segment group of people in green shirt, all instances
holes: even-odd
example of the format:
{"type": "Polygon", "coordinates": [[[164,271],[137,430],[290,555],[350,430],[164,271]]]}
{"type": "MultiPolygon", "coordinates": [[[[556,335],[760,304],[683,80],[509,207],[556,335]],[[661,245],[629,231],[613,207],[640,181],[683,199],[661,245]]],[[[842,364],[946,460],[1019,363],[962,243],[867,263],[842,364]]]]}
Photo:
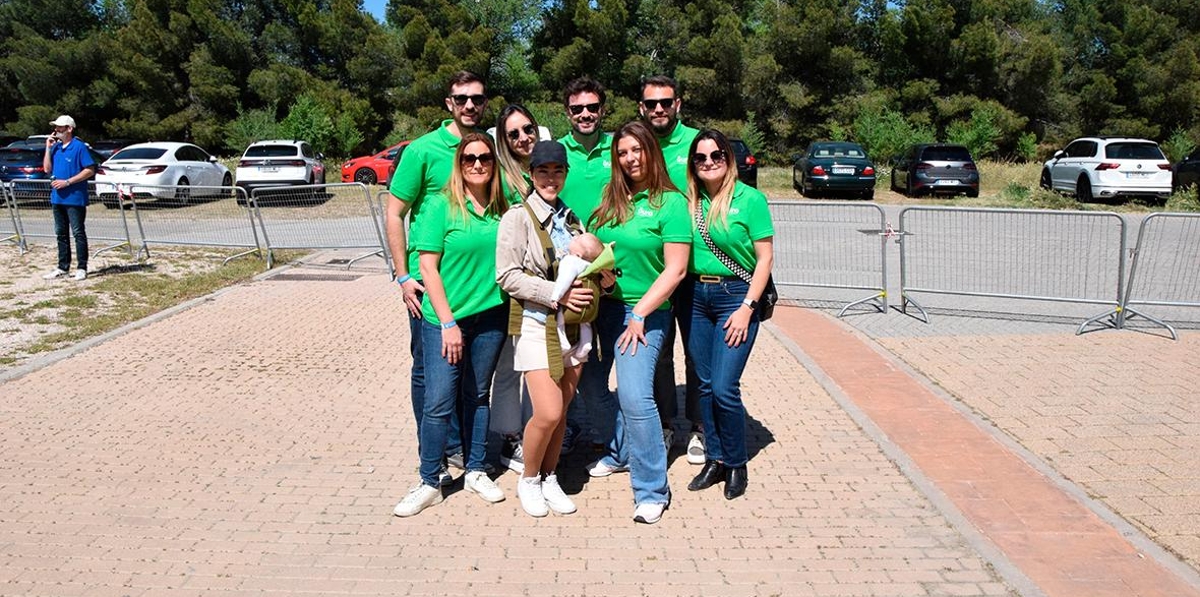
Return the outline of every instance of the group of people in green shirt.
{"type": "Polygon", "coordinates": [[[695,492],[722,483],[727,500],[746,492],[748,451],[739,382],[760,326],[757,302],[766,289],[772,263],[773,228],[765,196],[740,182],[729,141],[718,130],[699,131],[679,123],[680,87],[667,76],[645,78],[638,110],[643,117],[604,134],[605,89],[588,76],[569,83],[562,97],[573,130],[559,141],[539,140],[539,127],[529,110],[513,105],[502,110],[494,137],[478,132],[488,103],[483,80],[464,71],[450,78],[445,103],[453,118],[409,144],[392,179],[385,226],[410,327],[412,405],[419,438],[420,480],[395,507],[396,516],[412,516],[443,500],[442,486],[453,482],[446,463],[461,464],[464,489],[491,503],[505,500],[486,463],[491,406],[521,412],[517,375],[522,375],[532,408],[517,447],[508,446],[506,464],[522,474],[516,489],[523,510],[533,517],[576,512],[575,504],[558,483],[557,468],[565,438],[586,427],[602,456],[587,467],[592,478],[628,471],[634,496],[634,521],[649,524],[659,521],[672,500],[666,474],[676,405],[673,345],[677,325],[684,342],[688,384],[689,462],[704,466],[687,487],[695,492]],[[612,249],[614,264],[600,275],[598,293],[577,281],[561,298],[552,295],[558,261],[567,255],[573,238],[588,232],[612,249]],[[550,327],[568,311],[579,312],[598,301],[592,351],[581,361],[550,327]],[[614,366],[618,393],[607,387],[614,366]]]}

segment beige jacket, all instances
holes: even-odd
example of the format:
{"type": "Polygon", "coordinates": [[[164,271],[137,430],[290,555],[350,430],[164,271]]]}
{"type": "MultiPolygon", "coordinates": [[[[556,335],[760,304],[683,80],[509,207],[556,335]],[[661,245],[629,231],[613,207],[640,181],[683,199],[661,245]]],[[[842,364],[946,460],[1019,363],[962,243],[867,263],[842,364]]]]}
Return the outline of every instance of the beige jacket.
{"type": "MultiPolygon", "coordinates": [[[[554,281],[546,279],[546,273],[549,268],[549,258],[539,239],[535,226],[524,206],[518,204],[511,207],[502,217],[499,227],[496,255],[497,281],[500,287],[512,297],[520,301],[525,308],[548,313],[551,309],[554,281]],[[537,272],[537,276],[528,274],[527,271],[537,272]]],[[[553,208],[534,191],[525,201],[531,207],[541,226],[549,226],[553,208]]],[[[568,209],[567,222],[575,225],[579,222],[578,217],[568,209]]]]}

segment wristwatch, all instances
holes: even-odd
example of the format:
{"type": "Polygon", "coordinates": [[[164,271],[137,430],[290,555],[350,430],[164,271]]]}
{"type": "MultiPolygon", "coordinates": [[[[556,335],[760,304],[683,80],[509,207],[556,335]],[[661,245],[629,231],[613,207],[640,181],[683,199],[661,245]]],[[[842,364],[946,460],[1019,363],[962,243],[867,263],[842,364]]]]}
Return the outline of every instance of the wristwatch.
{"type": "Polygon", "coordinates": [[[756,310],[758,306],[758,301],[752,300],[747,298],[742,301],[743,304],[747,306],[753,310],[756,310]]]}

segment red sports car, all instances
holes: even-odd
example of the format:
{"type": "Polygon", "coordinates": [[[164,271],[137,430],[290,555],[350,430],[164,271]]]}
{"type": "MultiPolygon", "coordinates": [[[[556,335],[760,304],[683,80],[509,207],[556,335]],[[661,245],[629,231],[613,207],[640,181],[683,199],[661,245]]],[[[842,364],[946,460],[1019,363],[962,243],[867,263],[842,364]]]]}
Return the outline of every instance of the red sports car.
{"type": "Polygon", "coordinates": [[[359,182],[370,185],[377,184],[381,181],[385,184],[389,182],[394,166],[403,150],[410,142],[404,141],[373,155],[354,158],[344,163],[341,168],[341,179],[342,183],[359,182]]]}

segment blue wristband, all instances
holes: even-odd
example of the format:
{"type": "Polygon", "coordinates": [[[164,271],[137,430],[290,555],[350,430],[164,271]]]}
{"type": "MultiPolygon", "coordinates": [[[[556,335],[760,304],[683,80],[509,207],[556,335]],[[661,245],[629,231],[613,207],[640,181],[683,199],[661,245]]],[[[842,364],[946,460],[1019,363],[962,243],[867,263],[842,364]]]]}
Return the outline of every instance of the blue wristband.
{"type": "Polygon", "coordinates": [[[631,312],[630,316],[631,320],[641,323],[644,323],[645,319],[646,318],[635,313],[631,312]]]}
{"type": "Polygon", "coordinates": [[[413,278],[410,274],[404,274],[404,275],[397,278],[396,279],[396,283],[398,284],[402,284],[407,281],[413,278]]]}
{"type": "Polygon", "coordinates": [[[455,320],[449,320],[451,321],[441,323],[441,328],[444,330],[454,328],[457,324],[455,320]]]}

